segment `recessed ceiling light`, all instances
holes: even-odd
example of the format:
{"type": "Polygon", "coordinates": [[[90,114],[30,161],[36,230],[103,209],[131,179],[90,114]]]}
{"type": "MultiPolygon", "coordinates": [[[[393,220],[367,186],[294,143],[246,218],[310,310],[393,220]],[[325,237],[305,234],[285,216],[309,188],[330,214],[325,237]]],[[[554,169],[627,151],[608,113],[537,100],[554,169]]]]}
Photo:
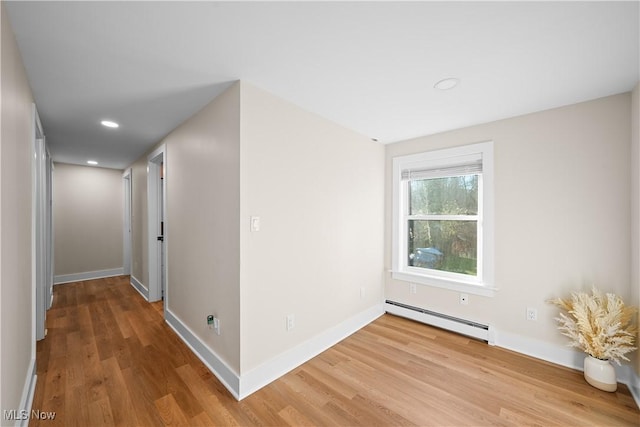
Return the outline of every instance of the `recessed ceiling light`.
{"type": "Polygon", "coordinates": [[[98,165],[98,162],[94,160],[89,160],[88,159],[87,164],[92,165],[98,165]]]}
{"type": "Polygon", "coordinates": [[[441,90],[447,90],[451,89],[455,87],[459,84],[460,80],[457,78],[446,78],[437,82],[434,86],[434,88],[441,90]]]}
{"type": "Polygon", "coordinates": [[[115,122],[108,120],[102,120],[101,123],[103,126],[111,128],[118,128],[119,126],[119,124],[115,122]]]}

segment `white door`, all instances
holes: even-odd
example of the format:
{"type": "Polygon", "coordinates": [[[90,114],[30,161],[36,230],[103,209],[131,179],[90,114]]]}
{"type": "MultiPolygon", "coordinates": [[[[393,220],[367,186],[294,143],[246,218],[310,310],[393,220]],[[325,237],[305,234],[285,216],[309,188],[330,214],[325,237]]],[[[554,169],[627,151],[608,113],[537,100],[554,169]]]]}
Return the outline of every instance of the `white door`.
{"type": "Polygon", "coordinates": [[[161,298],[164,299],[166,290],[166,269],[165,262],[166,258],[165,229],[165,215],[164,192],[164,161],[160,165],[160,173],[158,197],[158,204],[160,227],[158,239],[158,243],[160,247],[160,276],[161,298]]]}
{"type": "Polygon", "coordinates": [[[167,176],[166,169],[165,146],[163,145],[148,156],[148,174],[147,178],[148,214],[149,282],[149,293],[148,298],[151,302],[164,299],[165,308],[167,303],[166,259],[168,246],[167,237],[166,196],[166,184],[167,176]]]}

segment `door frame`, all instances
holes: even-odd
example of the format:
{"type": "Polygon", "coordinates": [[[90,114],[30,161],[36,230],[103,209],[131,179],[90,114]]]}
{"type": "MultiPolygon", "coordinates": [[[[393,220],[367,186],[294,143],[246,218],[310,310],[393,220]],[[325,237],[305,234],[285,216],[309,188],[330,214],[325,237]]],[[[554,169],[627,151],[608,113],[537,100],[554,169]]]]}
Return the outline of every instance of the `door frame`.
{"type": "Polygon", "coordinates": [[[33,125],[32,130],[32,210],[31,232],[32,262],[32,317],[34,321],[32,331],[32,335],[34,342],[45,338],[46,332],[46,311],[51,306],[53,299],[52,287],[53,283],[53,243],[51,189],[52,185],[52,164],[51,157],[47,149],[45,137],[40,119],[35,104],[32,104],[33,125]]]}
{"type": "MultiPolygon", "coordinates": [[[[147,157],[148,162],[147,169],[147,200],[148,222],[148,264],[149,282],[148,286],[150,302],[159,301],[162,297],[162,279],[163,275],[162,266],[164,266],[165,287],[169,287],[166,282],[167,272],[167,256],[168,252],[166,202],[167,172],[166,145],[162,144],[147,157]],[[160,229],[161,216],[164,212],[164,241],[160,243],[157,239],[160,229]],[[164,185],[160,185],[160,177],[164,176],[164,185]]],[[[167,289],[165,289],[164,306],[167,307],[167,289]]]]}
{"type": "Polygon", "coordinates": [[[55,282],[54,265],[54,229],[53,200],[54,179],[53,172],[55,168],[52,157],[48,148],[45,137],[46,165],[46,207],[47,211],[46,216],[46,236],[45,234],[46,243],[45,247],[47,252],[46,259],[46,289],[45,296],[46,310],[50,309],[53,304],[53,287],[55,282]]]}
{"type": "Polygon", "coordinates": [[[123,214],[123,275],[132,275],[132,236],[131,232],[132,208],[132,169],[128,168],[123,174],[123,190],[124,195],[123,214]]]}

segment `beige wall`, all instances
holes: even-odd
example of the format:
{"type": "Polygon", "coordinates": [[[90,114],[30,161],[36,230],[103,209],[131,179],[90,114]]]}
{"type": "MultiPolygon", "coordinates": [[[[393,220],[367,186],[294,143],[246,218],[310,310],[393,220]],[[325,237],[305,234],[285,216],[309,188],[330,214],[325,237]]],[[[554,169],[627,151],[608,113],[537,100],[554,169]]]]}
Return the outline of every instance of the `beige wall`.
{"type": "Polygon", "coordinates": [[[33,99],[22,60],[13,35],[3,2],[0,7],[1,23],[1,80],[0,85],[1,103],[0,184],[0,377],[0,410],[20,409],[20,402],[34,352],[32,300],[31,203],[31,162],[33,121],[32,112],[33,99]]]}
{"type": "Polygon", "coordinates": [[[350,317],[382,302],[384,174],[384,147],[363,136],[303,110],[288,102],[242,81],[241,174],[241,199],[240,224],[241,246],[241,343],[242,353],[241,372],[245,372],[341,323],[350,317]],[[250,233],[250,216],[260,216],[262,230],[250,233]],[[295,328],[288,332],[285,327],[287,314],[295,314],[295,328]],[[361,299],[360,288],[366,291],[361,299]]]}
{"type": "Polygon", "coordinates": [[[559,296],[592,283],[630,299],[630,208],[629,195],[631,120],[631,98],[628,93],[570,106],[462,129],[387,146],[386,267],[391,268],[391,166],[393,157],[430,150],[490,140],[494,141],[495,167],[495,275],[498,291],[494,297],[470,296],[470,304],[465,306],[459,304],[459,293],[420,285],[415,295],[409,294],[409,283],[395,280],[388,275],[386,282],[386,298],[495,326],[497,330],[552,344],[565,345],[567,340],[557,331],[553,318],[557,315],[557,309],[544,302],[549,298],[559,296]],[[538,321],[526,321],[526,307],[538,308],[538,321]]]}
{"type": "Polygon", "coordinates": [[[131,184],[132,188],[131,219],[132,247],[132,268],[131,275],[147,289],[149,277],[148,270],[148,249],[147,236],[148,232],[147,221],[147,163],[146,156],[137,160],[131,167],[131,184]]]}
{"type": "Polygon", "coordinates": [[[240,108],[239,85],[236,84],[220,95],[210,104],[169,134],[163,141],[166,145],[167,244],[168,248],[167,274],[168,278],[168,309],[235,371],[239,372],[240,347],[239,232],[240,187],[239,180],[240,108]],[[221,320],[222,335],[217,336],[207,327],[206,320],[208,314],[216,314],[221,320]]]}
{"type": "MultiPolygon", "coordinates": [[[[634,89],[632,93],[632,107],[631,111],[632,129],[631,149],[632,153],[631,160],[631,188],[632,192],[630,197],[632,205],[631,222],[631,236],[632,240],[631,261],[631,279],[630,283],[632,295],[631,303],[637,307],[640,307],[640,82],[634,89]]],[[[635,358],[635,372],[640,378],[640,352],[636,351],[634,354],[635,358]]],[[[640,331],[639,329],[636,347],[640,342],[640,331]]],[[[638,324],[640,324],[640,310],[638,313],[638,324]]],[[[640,387],[640,383],[635,386],[640,387]]]]}
{"type": "MultiPolygon", "coordinates": [[[[344,129],[248,84],[238,82],[198,113],[169,134],[161,143],[166,143],[168,280],[167,309],[234,371],[240,375],[382,301],[384,174],[384,148],[365,137],[344,129]],[[221,336],[214,335],[205,322],[207,314],[216,314],[221,320],[221,336]],[[249,217],[260,214],[264,226],[259,233],[249,233],[249,217]],[[295,331],[286,333],[285,316],[293,313],[296,317],[295,331]]],[[[146,193],[146,156],[133,164],[133,273],[142,276],[146,286],[146,193]]]]}
{"type": "MultiPolygon", "coordinates": [[[[593,284],[631,298],[630,215],[631,94],[625,94],[394,144],[384,147],[303,110],[245,82],[237,83],[165,138],[167,174],[168,310],[234,371],[241,376],[388,298],[492,325],[499,331],[558,346],[566,345],[553,320],[558,311],[545,300],[593,284]],[[419,285],[417,295],[409,295],[409,284],[384,277],[384,267],[390,268],[391,159],[396,156],[489,140],[494,140],[495,164],[496,284],[500,289],[493,298],[471,295],[469,306],[458,304],[458,293],[419,285]],[[222,335],[216,336],[206,326],[205,317],[212,312],[221,319],[222,335]],[[249,232],[249,217],[261,216],[261,231],[249,232]],[[538,322],[525,320],[526,307],[538,308],[538,322]],[[286,332],[285,317],[294,313],[297,322],[293,331],[286,332]]],[[[146,157],[133,164],[134,200],[134,224],[141,223],[139,235],[134,229],[134,274],[145,275],[146,157]]]]}
{"type": "Polygon", "coordinates": [[[56,276],[122,268],[123,264],[123,184],[122,171],[118,170],[56,163],[53,175],[54,179],[53,200],[54,230],[54,268],[56,276]]]}

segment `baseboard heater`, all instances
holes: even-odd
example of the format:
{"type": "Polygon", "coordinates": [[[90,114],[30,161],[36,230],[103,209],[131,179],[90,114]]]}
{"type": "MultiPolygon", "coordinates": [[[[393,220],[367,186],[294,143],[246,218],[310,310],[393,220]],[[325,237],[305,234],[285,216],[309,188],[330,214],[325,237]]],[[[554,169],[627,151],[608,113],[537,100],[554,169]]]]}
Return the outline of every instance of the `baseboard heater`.
{"type": "Polygon", "coordinates": [[[405,304],[389,300],[385,300],[385,312],[407,318],[474,338],[485,341],[491,345],[494,345],[494,337],[493,331],[490,325],[486,325],[471,321],[405,304]]]}

